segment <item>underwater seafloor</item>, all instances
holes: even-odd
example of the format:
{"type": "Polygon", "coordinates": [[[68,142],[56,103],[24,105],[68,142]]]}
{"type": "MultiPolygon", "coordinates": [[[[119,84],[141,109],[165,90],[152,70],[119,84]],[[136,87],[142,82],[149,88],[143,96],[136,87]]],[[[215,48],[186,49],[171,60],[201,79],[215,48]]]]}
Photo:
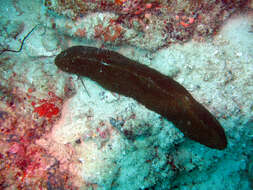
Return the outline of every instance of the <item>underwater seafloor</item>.
{"type": "Polygon", "coordinates": [[[8,190],[25,189],[36,189],[61,190],[65,189],[110,190],[246,190],[253,189],[253,2],[238,0],[228,1],[222,0],[182,1],[178,0],[170,1],[148,0],[144,1],[132,0],[65,1],[49,0],[0,0],[0,130],[0,189],[8,190]],[[211,149],[187,138],[169,121],[132,99],[105,89],[90,79],[61,71],[54,63],[55,56],[65,49],[74,45],[83,45],[110,49],[159,71],[180,83],[203,105],[218,119],[225,131],[228,143],[224,150],[211,149]]]}

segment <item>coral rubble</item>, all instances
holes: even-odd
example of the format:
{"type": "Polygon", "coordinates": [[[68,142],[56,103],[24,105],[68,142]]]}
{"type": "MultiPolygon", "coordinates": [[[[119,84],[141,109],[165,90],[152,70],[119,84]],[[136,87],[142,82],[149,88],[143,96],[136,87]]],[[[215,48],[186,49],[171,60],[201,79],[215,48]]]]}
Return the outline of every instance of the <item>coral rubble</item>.
{"type": "MultiPolygon", "coordinates": [[[[73,20],[83,20],[85,27],[76,27],[74,36],[83,37],[87,37],[93,39],[99,39],[104,43],[108,43],[116,45],[124,44],[128,44],[151,50],[156,50],[160,48],[165,47],[173,43],[182,43],[188,41],[193,38],[197,40],[202,40],[206,37],[216,34],[223,23],[234,13],[246,8],[250,1],[246,0],[235,0],[231,1],[223,0],[189,0],[185,1],[175,0],[170,1],[150,0],[124,0],[120,1],[110,0],[86,1],[75,0],[73,1],[50,0],[44,2],[50,11],[51,10],[57,13],[68,17],[73,20]],[[94,17],[95,21],[93,26],[89,25],[89,14],[95,13],[94,17]],[[85,31],[93,27],[93,35],[88,35],[85,31]]],[[[68,34],[68,29],[65,30],[68,34]]]]}

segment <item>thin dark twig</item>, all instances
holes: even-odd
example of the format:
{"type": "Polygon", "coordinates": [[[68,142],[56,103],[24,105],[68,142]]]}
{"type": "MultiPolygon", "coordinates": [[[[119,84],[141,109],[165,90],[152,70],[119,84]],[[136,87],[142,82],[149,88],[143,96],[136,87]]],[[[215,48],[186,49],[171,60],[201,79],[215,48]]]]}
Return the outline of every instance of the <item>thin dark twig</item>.
{"type": "Polygon", "coordinates": [[[0,51],[0,55],[1,55],[5,52],[17,52],[15,53],[22,51],[23,47],[25,41],[29,36],[35,29],[38,25],[37,25],[35,26],[34,26],[30,32],[22,39],[20,47],[18,50],[14,50],[6,48],[1,50],[0,51]]]}
{"type": "Polygon", "coordinates": [[[87,89],[81,77],[79,76],[78,75],[78,79],[80,79],[83,86],[88,96],[91,97],[88,90],[87,89]]]}

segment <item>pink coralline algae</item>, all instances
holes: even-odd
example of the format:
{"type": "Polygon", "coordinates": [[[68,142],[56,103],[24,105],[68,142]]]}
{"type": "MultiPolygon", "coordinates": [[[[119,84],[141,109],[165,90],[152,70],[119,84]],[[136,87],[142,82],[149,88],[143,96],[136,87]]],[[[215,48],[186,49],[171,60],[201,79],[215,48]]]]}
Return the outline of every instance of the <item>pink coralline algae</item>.
{"type": "MultiPolygon", "coordinates": [[[[81,26],[75,25],[75,36],[82,38],[87,38],[86,34],[93,32],[92,36],[93,40],[100,40],[105,43],[120,45],[123,43],[137,46],[146,49],[156,50],[160,48],[168,46],[172,43],[181,43],[193,39],[199,41],[203,41],[207,36],[215,35],[224,22],[233,14],[244,9],[245,11],[250,4],[248,0],[234,0],[230,1],[224,0],[196,0],[182,1],[174,0],[170,1],[152,0],[99,0],[95,1],[67,0],[63,1],[59,0],[52,0],[46,2],[46,7],[51,10],[65,16],[74,21],[81,20],[87,16],[96,13],[109,14],[104,16],[100,22],[101,17],[98,17],[96,26],[81,26]],[[132,32],[131,35],[126,33],[128,30],[132,32]]],[[[67,23],[65,32],[69,30],[69,26],[67,23]]]]}
{"type": "Polygon", "coordinates": [[[43,117],[51,118],[53,116],[58,114],[59,112],[59,108],[55,106],[55,104],[48,102],[46,101],[48,100],[43,100],[41,101],[42,105],[39,106],[34,108],[34,112],[38,113],[38,114],[40,117],[45,116],[43,117]]]}
{"type": "Polygon", "coordinates": [[[40,105],[36,107],[36,103],[34,102],[32,102],[32,106],[34,107],[34,112],[38,114],[41,117],[51,118],[52,117],[58,115],[59,111],[60,111],[58,107],[56,105],[57,102],[62,102],[61,98],[57,97],[54,93],[50,92],[49,91],[50,99],[48,100],[43,99],[39,101],[39,103],[40,105]]]}
{"type": "MultiPolygon", "coordinates": [[[[67,170],[61,169],[60,168],[59,160],[50,152],[42,146],[37,143],[42,137],[47,135],[51,130],[60,112],[63,102],[63,100],[54,93],[50,91],[45,99],[39,99],[35,94],[36,89],[33,87],[28,88],[27,92],[16,86],[5,87],[0,85],[0,89],[3,94],[0,95],[0,150],[1,148],[0,159],[1,166],[0,175],[0,189],[15,189],[19,190],[28,189],[57,189],[61,188],[66,189],[77,189],[71,182],[72,178],[67,170]]],[[[9,81],[13,81],[17,75],[15,73],[9,81]]]]}

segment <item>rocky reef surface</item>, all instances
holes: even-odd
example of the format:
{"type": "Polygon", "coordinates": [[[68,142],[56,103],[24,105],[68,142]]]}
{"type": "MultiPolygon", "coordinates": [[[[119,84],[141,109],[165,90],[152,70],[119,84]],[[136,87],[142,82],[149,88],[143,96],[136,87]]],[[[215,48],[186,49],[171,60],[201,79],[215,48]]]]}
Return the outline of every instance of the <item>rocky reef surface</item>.
{"type": "Polygon", "coordinates": [[[0,45],[0,161],[0,189],[102,189],[107,190],[172,189],[183,190],[187,189],[248,190],[253,187],[253,82],[253,15],[251,2],[238,0],[228,1],[162,1],[148,0],[144,1],[116,0],[100,1],[15,0],[7,1],[0,8],[0,45]],[[228,147],[222,151],[211,149],[188,139],[170,122],[131,99],[104,89],[92,80],[62,72],[54,64],[54,57],[66,48],[74,45],[87,45],[102,48],[108,48],[157,70],[179,82],[202,104],[217,118],[225,130],[228,141],[228,147]]]}

